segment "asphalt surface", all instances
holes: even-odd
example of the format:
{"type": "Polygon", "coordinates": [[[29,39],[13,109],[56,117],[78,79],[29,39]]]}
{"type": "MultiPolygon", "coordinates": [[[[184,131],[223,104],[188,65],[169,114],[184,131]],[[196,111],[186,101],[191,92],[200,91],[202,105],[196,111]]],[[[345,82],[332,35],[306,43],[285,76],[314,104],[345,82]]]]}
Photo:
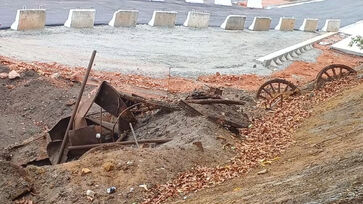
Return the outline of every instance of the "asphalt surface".
{"type": "Polygon", "coordinates": [[[112,18],[113,12],[119,9],[134,9],[139,10],[138,24],[143,24],[148,23],[152,16],[153,10],[164,10],[177,11],[177,24],[182,24],[186,18],[188,11],[194,10],[211,13],[210,26],[220,26],[224,20],[228,15],[247,15],[246,27],[250,25],[255,16],[270,16],[273,20],[271,26],[272,28],[277,24],[280,17],[285,16],[293,16],[297,19],[296,28],[300,26],[304,18],[316,18],[320,19],[319,24],[319,29],[323,26],[325,19],[332,18],[338,18],[342,20],[342,26],[350,24],[363,19],[362,13],[363,9],[363,0],[326,0],[322,2],[318,2],[285,8],[263,9],[252,9],[240,7],[235,5],[231,7],[215,5],[211,3],[205,4],[195,4],[185,3],[184,0],[165,0],[165,2],[152,2],[145,0],[0,0],[0,28],[7,28],[11,25],[15,18],[17,9],[26,8],[43,8],[47,9],[47,16],[46,25],[62,25],[66,21],[68,14],[70,8],[92,8],[96,9],[96,24],[106,24],[112,18]]]}

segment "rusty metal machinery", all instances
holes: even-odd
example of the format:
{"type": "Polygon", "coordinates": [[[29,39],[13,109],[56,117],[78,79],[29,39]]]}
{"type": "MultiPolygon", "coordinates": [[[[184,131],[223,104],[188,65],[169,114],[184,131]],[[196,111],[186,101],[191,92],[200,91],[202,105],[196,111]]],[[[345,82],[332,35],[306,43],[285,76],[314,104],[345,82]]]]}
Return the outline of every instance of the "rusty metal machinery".
{"type": "Polygon", "coordinates": [[[336,80],[348,75],[353,74],[357,73],[356,72],[355,70],[348,66],[340,64],[334,64],[327,66],[324,68],[317,74],[316,79],[316,83],[315,85],[317,89],[323,87],[326,82],[336,80]]]}
{"type": "MultiPolygon", "coordinates": [[[[78,151],[68,152],[69,147],[74,146],[94,144],[113,142],[118,138],[120,133],[129,129],[129,123],[135,123],[136,120],[133,114],[127,107],[119,92],[106,82],[102,82],[100,86],[98,87],[87,96],[82,98],[82,99],[75,115],[72,127],[67,134],[69,139],[66,144],[66,148],[65,148],[61,162],[66,162],[68,153],[75,155],[80,155],[84,153],[84,151],[78,151]],[[96,114],[88,114],[88,113],[94,103],[101,107],[101,112],[96,114]],[[107,121],[105,116],[107,113],[111,117],[117,118],[117,128],[114,128],[112,121],[107,121]],[[121,112],[123,113],[121,117],[119,117],[121,112]],[[103,114],[102,110],[106,110],[103,114]]],[[[60,120],[49,132],[51,140],[47,147],[48,155],[52,163],[57,163],[56,160],[60,153],[60,148],[63,141],[63,135],[66,134],[66,127],[70,120],[70,116],[60,120]]]]}

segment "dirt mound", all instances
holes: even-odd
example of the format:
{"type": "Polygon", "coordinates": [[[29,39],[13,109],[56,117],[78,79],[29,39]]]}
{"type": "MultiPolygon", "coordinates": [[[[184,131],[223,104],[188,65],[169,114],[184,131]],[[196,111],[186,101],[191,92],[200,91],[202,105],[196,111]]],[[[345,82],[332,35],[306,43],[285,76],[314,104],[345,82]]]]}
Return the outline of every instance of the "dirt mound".
{"type": "Polygon", "coordinates": [[[9,162],[3,161],[0,160],[0,190],[1,188],[0,198],[2,203],[10,203],[14,200],[17,199],[22,196],[31,191],[32,187],[32,185],[26,171],[22,168],[21,167],[9,162]]]}
{"type": "MultiPolygon", "coordinates": [[[[3,97],[0,97],[0,122],[0,135],[6,136],[8,137],[0,137],[0,148],[3,148],[11,144],[18,143],[33,136],[35,137],[44,131],[47,127],[51,127],[58,119],[69,114],[71,110],[71,107],[66,105],[69,100],[73,100],[78,90],[78,85],[59,87],[57,86],[47,78],[39,76],[36,72],[31,70],[21,73],[21,78],[12,80],[8,79],[0,79],[0,95],[3,97]]],[[[9,72],[8,68],[0,64],[0,72],[9,72]]]]}
{"type": "Polygon", "coordinates": [[[296,202],[301,203],[362,203],[363,199],[363,139],[362,135],[363,129],[363,83],[356,87],[345,91],[337,96],[330,99],[312,110],[313,116],[305,121],[294,135],[295,145],[288,149],[281,158],[272,162],[271,166],[267,164],[261,165],[255,170],[243,177],[228,182],[218,187],[191,194],[187,197],[187,201],[183,200],[176,201],[171,203],[258,203],[262,201],[274,203],[296,202]],[[257,174],[264,169],[268,169],[264,175],[257,174]]]}

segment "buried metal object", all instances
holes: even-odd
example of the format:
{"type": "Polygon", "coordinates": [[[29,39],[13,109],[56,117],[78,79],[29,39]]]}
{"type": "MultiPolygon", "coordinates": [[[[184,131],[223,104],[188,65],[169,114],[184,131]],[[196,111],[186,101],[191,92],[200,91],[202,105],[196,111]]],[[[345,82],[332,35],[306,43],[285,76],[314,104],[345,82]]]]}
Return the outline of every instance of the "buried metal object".
{"type": "Polygon", "coordinates": [[[315,87],[318,89],[322,87],[323,87],[326,82],[336,80],[348,75],[357,73],[355,70],[348,66],[340,64],[333,64],[328,66],[327,66],[320,71],[317,75],[316,78],[316,82],[315,87]]]}
{"type": "MultiPolygon", "coordinates": [[[[78,109],[74,117],[75,118],[71,128],[67,134],[68,141],[66,141],[66,147],[60,162],[66,162],[68,153],[69,153],[68,147],[73,146],[113,142],[118,138],[121,132],[129,129],[129,123],[135,123],[136,120],[132,112],[128,109],[119,92],[106,82],[102,82],[101,85],[87,96],[82,98],[78,109]],[[94,102],[96,104],[113,116],[118,118],[116,128],[118,130],[113,133],[113,125],[112,121],[103,121],[102,110],[99,118],[93,118],[94,114],[87,115],[94,102]],[[123,112],[122,117],[118,117],[121,112],[123,112]]],[[[49,132],[51,140],[47,147],[47,153],[52,164],[58,163],[57,159],[61,153],[60,148],[63,141],[63,137],[66,133],[66,128],[70,121],[70,117],[67,117],[60,120],[49,132]]],[[[70,152],[74,156],[83,154],[85,151],[77,151],[75,152],[70,152]]]]}

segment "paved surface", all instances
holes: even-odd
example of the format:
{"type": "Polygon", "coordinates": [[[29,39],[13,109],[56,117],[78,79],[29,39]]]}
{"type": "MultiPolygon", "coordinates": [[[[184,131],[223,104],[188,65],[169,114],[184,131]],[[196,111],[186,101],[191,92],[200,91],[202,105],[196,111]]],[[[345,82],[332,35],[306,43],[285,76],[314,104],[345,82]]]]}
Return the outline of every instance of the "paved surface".
{"type": "MultiPolygon", "coordinates": [[[[315,37],[319,33],[297,31],[289,32],[274,31],[256,32],[247,30],[243,31],[225,31],[219,28],[191,29],[181,26],[173,28],[158,28],[145,25],[139,25],[134,28],[122,28],[116,29],[109,26],[98,26],[93,29],[70,29],[62,26],[50,27],[40,31],[18,32],[7,30],[0,31],[0,55],[9,56],[25,61],[55,62],[72,66],[85,66],[93,49],[98,51],[95,63],[94,69],[146,75],[157,77],[166,77],[171,67],[171,76],[197,77],[201,75],[220,73],[225,74],[241,74],[250,73],[262,75],[272,74],[273,69],[265,67],[255,61],[255,59],[285,47],[315,37]]],[[[311,50],[300,56],[313,61],[320,53],[311,50]]],[[[299,57],[295,60],[304,60],[299,57]]],[[[292,62],[288,61],[286,65],[292,62]]],[[[283,69],[283,66],[277,68],[283,69]]]]}
{"type": "Polygon", "coordinates": [[[323,26],[325,19],[330,18],[338,18],[342,19],[342,26],[350,24],[363,19],[362,13],[363,9],[363,0],[329,0],[285,8],[278,8],[266,10],[258,9],[250,9],[237,6],[230,7],[211,4],[193,4],[185,3],[184,0],[165,0],[165,2],[152,2],[145,0],[0,0],[0,20],[1,28],[9,27],[15,18],[16,10],[24,7],[29,8],[37,8],[41,7],[47,9],[47,25],[63,24],[67,18],[69,9],[74,8],[96,8],[96,24],[102,24],[107,23],[111,18],[114,11],[118,9],[135,9],[140,10],[138,22],[142,24],[146,23],[150,20],[154,10],[173,10],[178,12],[177,17],[177,24],[182,24],[186,18],[188,11],[195,10],[207,12],[211,13],[210,26],[220,26],[227,15],[236,14],[247,15],[247,20],[246,27],[250,25],[254,16],[269,16],[273,18],[272,27],[274,27],[278,22],[279,17],[284,16],[294,16],[297,20],[296,28],[300,25],[305,17],[317,18],[321,19],[319,23],[319,29],[323,26]]]}

